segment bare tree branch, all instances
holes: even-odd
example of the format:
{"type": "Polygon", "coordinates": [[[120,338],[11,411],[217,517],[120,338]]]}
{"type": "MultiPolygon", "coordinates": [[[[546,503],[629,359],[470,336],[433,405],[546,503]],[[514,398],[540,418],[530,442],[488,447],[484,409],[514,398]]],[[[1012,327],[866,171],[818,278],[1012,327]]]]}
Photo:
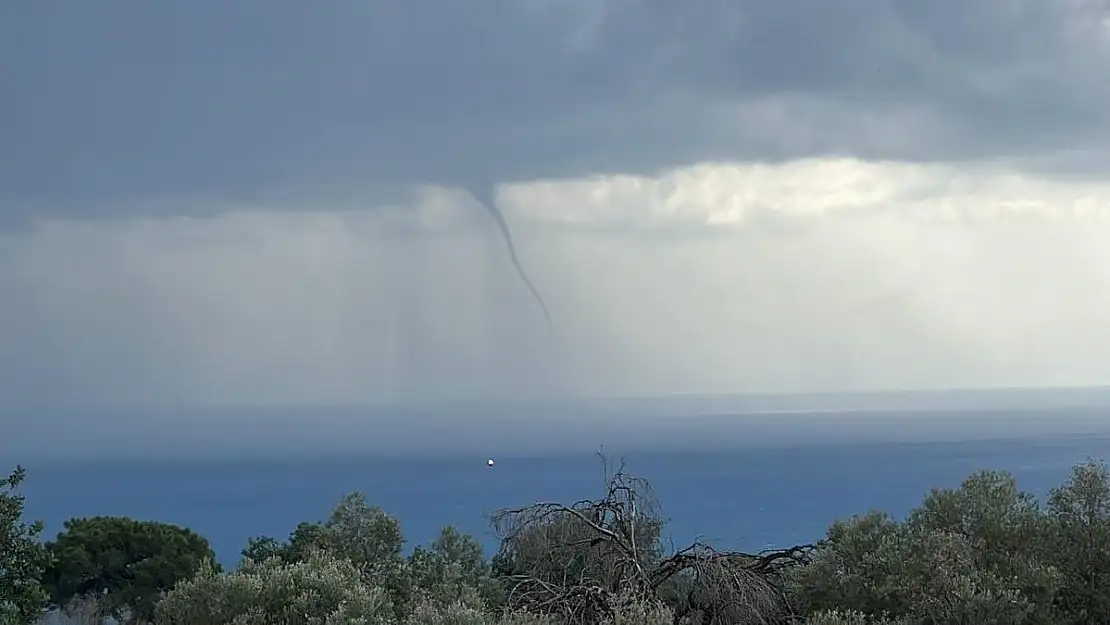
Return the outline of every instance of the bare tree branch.
{"type": "Polygon", "coordinates": [[[676,612],[676,620],[700,613],[702,623],[786,623],[790,612],[779,582],[785,568],[806,563],[818,546],[809,544],[751,554],[734,551],[719,551],[699,540],[664,557],[660,538],[663,524],[655,498],[647,481],[625,474],[623,462],[610,474],[608,461],[602,456],[606,479],[604,497],[578,501],[569,505],[545,501],[522,508],[501,510],[493,515],[492,525],[501,542],[502,579],[509,583],[509,603],[511,607],[558,615],[570,623],[596,622],[614,614],[620,601],[661,602],[664,592],[683,591],[683,605],[676,612]]]}

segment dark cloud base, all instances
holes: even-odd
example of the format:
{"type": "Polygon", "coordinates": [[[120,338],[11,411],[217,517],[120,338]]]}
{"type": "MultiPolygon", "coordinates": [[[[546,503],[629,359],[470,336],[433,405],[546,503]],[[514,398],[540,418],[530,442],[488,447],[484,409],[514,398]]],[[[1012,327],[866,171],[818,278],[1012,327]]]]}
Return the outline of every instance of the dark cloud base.
{"type": "Polygon", "coordinates": [[[481,189],[501,181],[615,172],[645,172],[706,159],[780,159],[825,154],[904,159],[1018,158],[1103,145],[1110,134],[1110,88],[1102,78],[1109,49],[1094,29],[1101,14],[1051,0],[1023,0],[1005,3],[895,0],[665,3],[565,2],[547,10],[499,0],[476,0],[463,5],[399,1],[309,7],[291,0],[232,5],[208,0],[163,6],[111,0],[98,3],[23,3],[6,14],[0,34],[8,94],[0,108],[0,225],[14,226],[34,217],[101,217],[113,214],[161,214],[172,209],[150,198],[191,200],[171,210],[209,212],[226,203],[327,187],[406,188],[431,183],[481,189]],[[745,119],[744,105],[759,101],[783,105],[778,126],[745,119]],[[808,137],[789,139],[804,125],[808,137]]]}

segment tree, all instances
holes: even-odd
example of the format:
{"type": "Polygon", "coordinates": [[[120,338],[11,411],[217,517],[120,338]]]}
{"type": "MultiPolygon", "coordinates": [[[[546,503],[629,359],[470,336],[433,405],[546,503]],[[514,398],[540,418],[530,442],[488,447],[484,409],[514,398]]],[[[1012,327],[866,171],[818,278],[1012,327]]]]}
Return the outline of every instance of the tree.
{"type": "Polygon", "coordinates": [[[351,560],[369,581],[385,581],[395,575],[403,563],[402,554],[404,539],[398,520],[378,507],[369,505],[361,492],[353,492],[343,497],[323,525],[322,539],[327,548],[335,553],[341,553],[351,560]]]}
{"type": "Polygon", "coordinates": [[[660,540],[663,523],[648,482],[624,473],[623,466],[607,477],[606,491],[601,498],[572,504],[538,503],[524,508],[498,511],[492,520],[502,544],[494,560],[494,575],[506,584],[507,607],[554,615],[570,624],[616,622],[656,622],[673,607],[672,619],[710,624],[769,623],[785,620],[788,607],[778,586],[783,571],[794,564],[806,562],[812,546],[806,545],[756,554],[719,551],[699,541],[665,556],[660,540]],[[673,606],[663,605],[669,596],[673,606]]]}
{"type": "Polygon", "coordinates": [[[251,561],[258,563],[271,559],[277,559],[284,562],[290,561],[288,554],[288,544],[282,542],[273,537],[267,536],[258,536],[249,538],[247,546],[241,552],[242,560],[251,561]]]}
{"type": "Polygon", "coordinates": [[[462,605],[480,612],[492,612],[502,604],[501,586],[491,578],[491,568],[483,553],[482,546],[474,537],[463,533],[451,526],[446,526],[428,547],[417,546],[408,559],[408,578],[411,585],[410,592],[411,600],[415,603],[431,604],[437,608],[444,608],[454,605],[462,605]]]}
{"type": "Polygon", "coordinates": [[[39,581],[50,560],[50,555],[38,538],[44,528],[40,520],[27,524],[23,519],[25,499],[17,490],[27,475],[23,467],[17,466],[9,476],[0,480],[0,624],[9,625],[31,623],[39,619],[49,596],[39,581]]]}
{"type": "Polygon", "coordinates": [[[288,541],[282,542],[272,537],[266,536],[253,537],[249,539],[247,547],[241,552],[242,558],[261,562],[275,557],[286,563],[294,563],[304,560],[313,550],[328,550],[327,530],[322,523],[312,522],[301,522],[291,533],[288,541]]]}
{"type": "Polygon", "coordinates": [[[377,507],[370,506],[361,492],[353,492],[344,496],[324,522],[302,522],[295,528],[286,542],[281,542],[271,537],[263,536],[252,538],[242,552],[243,558],[259,561],[274,557],[288,563],[300,561],[316,550],[322,550],[352,561],[368,581],[374,582],[394,574],[403,561],[401,556],[404,540],[398,520],[377,507]]]}
{"type": "Polygon", "coordinates": [[[789,579],[791,594],[799,612],[806,614],[837,610],[846,610],[872,615],[887,613],[900,614],[909,611],[909,599],[888,584],[893,575],[893,568],[901,555],[897,553],[900,538],[901,526],[883,513],[874,511],[864,515],[834,522],[828,530],[823,547],[817,550],[810,565],[795,569],[789,579]]]}
{"type": "Polygon", "coordinates": [[[1068,482],[1050,491],[1047,505],[1049,532],[1047,559],[1061,571],[1064,579],[1059,602],[1060,616],[1059,623],[1089,624],[1103,623],[1110,612],[1110,475],[1104,463],[1088,462],[1073,468],[1068,482]]]}
{"type": "Polygon", "coordinates": [[[179,581],[192,577],[205,562],[215,562],[215,556],[207,540],[190,530],[169,524],[118,517],[100,517],[69,519],[55,541],[46,545],[55,559],[44,578],[54,605],[63,608],[75,600],[95,600],[100,613],[133,622],[148,622],[153,618],[155,606],[162,593],[174,587],[179,581]]]}
{"type": "Polygon", "coordinates": [[[369,505],[362,493],[357,491],[344,495],[324,522],[301,522],[284,543],[266,536],[252,538],[243,552],[244,564],[274,558],[288,564],[301,562],[318,550],[334,558],[347,560],[354,565],[365,585],[386,588],[399,615],[408,609],[411,584],[405,560],[402,556],[404,539],[398,520],[377,507],[369,505]]]}
{"type": "Polygon", "coordinates": [[[1010,475],[1000,472],[983,472],[972,475],[957,489],[934,489],[903,523],[878,513],[834,523],[810,565],[792,570],[790,592],[800,613],[825,615],[820,618],[851,622],[852,614],[862,614],[873,620],[885,617],[913,625],[941,625],[971,623],[986,625],[1037,625],[1056,622],[1053,606],[1060,586],[1058,572],[1040,557],[1044,541],[1044,523],[1034,497],[1019,490],[1010,475]],[[848,610],[836,617],[836,610],[848,610]]]}
{"type": "Polygon", "coordinates": [[[490,573],[490,566],[483,553],[481,544],[472,536],[463,533],[453,526],[448,526],[443,528],[427,549],[417,545],[409,562],[418,562],[430,568],[423,569],[418,579],[430,573],[436,578],[442,578],[445,568],[454,568],[460,577],[468,582],[476,584],[490,573]]]}
{"type": "Polygon", "coordinates": [[[394,622],[394,612],[387,592],[363,582],[358,569],[348,559],[336,558],[324,551],[311,550],[298,562],[287,563],[275,557],[259,562],[247,560],[234,572],[222,574],[213,566],[205,566],[192,578],[180,583],[167,593],[156,609],[155,622],[159,625],[269,625],[276,623],[287,625],[323,625],[356,623],[385,625],[394,622]]]}

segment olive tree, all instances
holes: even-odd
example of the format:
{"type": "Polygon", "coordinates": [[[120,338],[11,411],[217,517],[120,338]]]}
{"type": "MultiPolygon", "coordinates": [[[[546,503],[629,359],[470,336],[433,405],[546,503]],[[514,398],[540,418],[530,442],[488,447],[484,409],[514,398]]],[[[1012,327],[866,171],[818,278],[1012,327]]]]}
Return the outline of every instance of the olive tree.
{"type": "Polygon", "coordinates": [[[378,507],[370,505],[362,493],[356,491],[343,496],[323,522],[303,522],[294,529],[287,541],[282,542],[270,537],[253,537],[243,551],[243,563],[265,561],[272,558],[287,564],[301,562],[316,552],[324,552],[334,558],[346,560],[354,567],[363,583],[387,591],[399,619],[410,609],[411,583],[407,564],[402,555],[404,539],[398,520],[378,507]]]}
{"type": "Polygon", "coordinates": [[[276,557],[288,564],[302,560],[314,551],[321,550],[349,560],[357,567],[363,577],[371,581],[380,581],[396,573],[403,563],[402,552],[404,540],[398,520],[377,507],[369,505],[361,492],[352,492],[342,497],[324,522],[304,522],[298,525],[285,543],[266,536],[252,538],[243,552],[244,559],[258,561],[276,557]]]}
{"type": "Polygon", "coordinates": [[[300,560],[289,564],[276,557],[259,562],[247,559],[236,571],[221,574],[214,566],[203,567],[195,577],[178,584],[158,605],[154,614],[157,625],[270,625],[274,623],[289,625],[385,625],[394,623],[394,612],[388,593],[383,589],[363,583],[359,570],[352,562],[318,550],[309,552],[300,560]]]}
{"type": "Polygon", "coordinates": [[[458,530],[452,526],[446,526],[428,547],[417,546],[408,559],[409,579],[413,601],[440,606],[460,604],[485,612],[490,612],[501,606],[501,585],[491,578],[491,567],[484,554],[480,543],[473,537],[458,530]]]}
{"type": "Polygon", "coordinates": [[[1046,545],[1046,557],[1063,575],[1063,585],[1058,603],[1060,613],[1056,622],[1063,624],[1086,624],[1103,623],[1110,612],[1110,475],[1103,463],[1088,462],[1075,467],[1066,483],[1052,490],[1049,495],[1047,504],[1049,535],[1046,545]]]}
{"type": "Polygon", "coordinates": [[[904,522],[895,522],[881,512],[834,523],[809,566],[796,568],[791,575],[791,592],[800,612],[811,614],[841,610],[874,618],[890,617],[908,623],[938,625],[973,623],[984,625],[1036,625],[1053,621],[1053,605],[1060,588],[1059,572],[1040,557],[1044,536],[1043,518],[1033,497],[1020,491],[1010,475],[999,472],[983,472],[972,475],[957,489],[934,489],[904,522]]]}

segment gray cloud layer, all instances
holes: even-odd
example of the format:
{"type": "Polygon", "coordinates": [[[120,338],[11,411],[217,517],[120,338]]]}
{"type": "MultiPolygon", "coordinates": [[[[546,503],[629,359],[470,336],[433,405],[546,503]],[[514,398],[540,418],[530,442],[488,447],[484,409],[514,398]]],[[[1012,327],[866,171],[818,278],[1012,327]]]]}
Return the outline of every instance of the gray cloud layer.
{"type": "MultiPolygon", "coordinates": [[[[1110,53],[1105,3],[1088,0],[934,0],[766,1],[704,0],[676,3],[653,0],[475,0],[465,3],[395,0],[367,3],[227,2],[150,3],[137,0],[65,1],[8,6],[0,26],[0,54],[6,94],[0,106],[0,187],[4,217],[108,214],[152,198],[249,198],[372,186],[394,189],[429,182],[480,188],[493,182],[575,174],[647,170],[712,158],[782,158],[830,152],[876,158],[1028,157],[1066,151],[1040,165],[1075,168],[1098,160],[1085,152],[1102,148],[1110,134],[1110,83],[1103,79],[1110,53]]],[[[144,213],[184,209],[142,202],[144,213]]],[[[211,203],[193,202],[193,211],[213,210],[211,203]]]]}
{"type": "Polygon", "coordinates": [[[253,405],[367,404],[456,397],[654,394],[1100,384],[1109,380],[1110,250],[1110,183],[1040,180],[1002,170],[815,159],[776,165],[701,165],[656,178],[606,177],[502,186],[498,201],[517,228],[517,244],[558,325],[556,342],[516,277],[493,222],[464,192],[429,191],[418,204],[357,210],[316,203],[299,212],[242,207],[213,218],[58,221],[24,234],[0,237],[0,283],[8,297],[0,311],[0,398],[9,403],[253,405]]]}
{"type": "MultiPolygon", "coordinates": [[[[1109,381],[1110,178],[1110,25],[1103,0],[802,0],[797,2],[717,0],[382,0],[378,2],[58,0],[11,3],[0,24],[0,413],[47,444],[55,428],[11,407],[61,405],[145,407],[370,404],[413,400],[1014,385],[1091,385],[1109,381]],[[556,344],[514,273],[494,225],[475,199],[505,210],[521,255],[560,328],[556,344]]],[[[137,441],[156,430],[171,443],[184,427],[199,441],[207,430],[167,416],[162,422],[116,421],[137,441]]],[[[319,437],[343,437],[341,424],[319,437]]]]}

